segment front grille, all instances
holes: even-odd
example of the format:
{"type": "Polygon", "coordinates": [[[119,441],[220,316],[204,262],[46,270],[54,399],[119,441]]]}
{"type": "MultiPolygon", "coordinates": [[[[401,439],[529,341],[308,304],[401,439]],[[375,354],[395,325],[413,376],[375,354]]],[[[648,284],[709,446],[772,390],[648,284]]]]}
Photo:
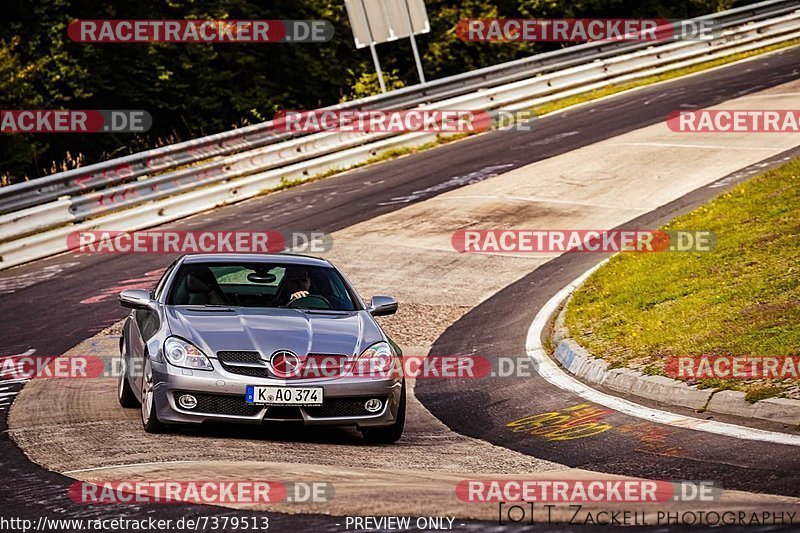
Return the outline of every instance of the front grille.
{"type": "Polygon", "coordinates": [[[297,407],[272,406],[267,409],[264,419],[267,420],[302,420],[302,415],[297,407]]]}
{"type": "Polygon", "coordinates": [[[272,377],[266,366],[262,367],[250,367],[229,365],[222,363],[223,369],[229,372],[240,375],[248,376],[250,377],[267,378],[272,377]]]}
{"type": "MultiPolygon", "coordinates": [[[[322,406],[316,407],[306,407],[304,408],[308,415],[315,418],[349,417],[354,416],[373,416],[377,414],[368,412],[364,407],[365,402],[371,398],[357,398],[325,399],[322,406]]],[[[385,404],[386,398],[380,398],[385,404]]]]}
{"type": "MultiPolygon", "coordinates": [[[[285,380],[284,376],[274,376],[260,357],[259,352],[249,351],[219,351],[217,356],[223,369],[228,372],[239,375],[258,378],[267,378],[278,377],[285,380]],[[250,366],[238,366],[237,363],[261,363],[265,366],[254,367],[250,366]]],[[[347,366],[348,356],[344,355],[322,354],[309,354],[305,361],[305,365],[298,375],[291,379],[320,379],[341,377],[347,366]]]]}
{"type": "Polygon", "coordinates": [[[218,358],[221,362],[230,363],[245,362],[252,363],[256,363],[260,362],[260,354],[256,351],[221,351],[216,353],[218,358]]]}
{"type": "Polygon", "coordinates": [[[223,369],[231,373],[252,377],[267,378],[271,376],[266,366],[257,367],[241,366],[237,366],[236,363],[259,363],[263,364],[259,352],[255,351],[219,351],[217,355],[223,369]]]}
{"type": "MultiPolygon", "coordinates": [[[[239,416],[255,416],[264,408],[257,405],[251,405],[247,404],[243,396],[220,395],[214,394],[203,394],[191,393],[197,400],[197,407],[191,410],[186,410],[195,413],[200,413],[239,416]]],[[[174,396],[177,406],[178,398],[185,393],[175,392],[174,396]]]]}

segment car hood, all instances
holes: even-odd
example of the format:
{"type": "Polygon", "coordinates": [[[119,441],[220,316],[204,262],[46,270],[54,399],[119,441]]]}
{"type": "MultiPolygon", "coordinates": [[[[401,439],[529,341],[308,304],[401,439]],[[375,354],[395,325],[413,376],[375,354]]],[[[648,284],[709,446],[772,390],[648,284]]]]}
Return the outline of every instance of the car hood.
{"type": "Polygon", "coordinates": [[[311,354],[358,355],[373,343],[384,340],[384,335],[371,316],[365,310],[343,313],[318,313],[293,309],[233,308],[229,310],[198,310],[187,307],[166,306],[165,313],[172,333],[191,341],[208,355],[214,358],[219,351],[258,351],[265,359],[278,350],[289,350],[302,357],[311,354]]]}

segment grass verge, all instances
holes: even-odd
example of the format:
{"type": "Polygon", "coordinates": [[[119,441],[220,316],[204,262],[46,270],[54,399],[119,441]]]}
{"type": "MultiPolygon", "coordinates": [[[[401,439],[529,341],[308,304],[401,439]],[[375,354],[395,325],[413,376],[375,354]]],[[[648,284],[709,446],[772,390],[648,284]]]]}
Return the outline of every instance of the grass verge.
{"type": "MultiPolygon", "coordinates": [[[[665,375],[664,360],[672,356],[725,355],[740,356],[800,356],[800,158],[742,184],[704,206],[675,220],[664,229],[675,230],[708,230],[715,233],[717,244],[713,253],[620,254],[595,273],[574,295],[567,314],[567,324],[573,337],[597,357],[602,357],[613,367],[631,367],[649,374],[665,375]]],[[[800,397],[800,380],[700,380],[700,386],[747,391],[750,400],[777,396],[800,397]]]]}

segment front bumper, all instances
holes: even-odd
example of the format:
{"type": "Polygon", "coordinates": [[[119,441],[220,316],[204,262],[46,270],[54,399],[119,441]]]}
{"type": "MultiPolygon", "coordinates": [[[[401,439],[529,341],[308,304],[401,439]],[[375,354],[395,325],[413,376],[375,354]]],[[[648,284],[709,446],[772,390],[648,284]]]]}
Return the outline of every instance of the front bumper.
{"type": "Polygon", "coordinates": [[[386,427],[393,424],[397,415],[401,397],[402,381],[399,377],[387,379],[357,378],[349,376],[333,379],[308,379],[284,380],[250,377],[234,374],[222,369],[218,361],[211,359],[215,370],[207,371],[183,369],[164,363],[152,361],[155,405],[159,421],[170,424],[200,424],[206,422],[228,422],[244,424],[260,424],[264,422],[295,423],[311,426],[331,425],[364,428],[386,427]],[[245,398],[247,385],[318,387],[323,388],[323,405],[319,407],[269,407],[246,404],[245,398]],[[186,393],[194,395],[198,400],[198,406],[191,410],[180,407],[176,399],[186,393]],[[384,404],[382,410],[370,414],[363,406],[366,401],[373,398],[380,399],[384,404]]]}

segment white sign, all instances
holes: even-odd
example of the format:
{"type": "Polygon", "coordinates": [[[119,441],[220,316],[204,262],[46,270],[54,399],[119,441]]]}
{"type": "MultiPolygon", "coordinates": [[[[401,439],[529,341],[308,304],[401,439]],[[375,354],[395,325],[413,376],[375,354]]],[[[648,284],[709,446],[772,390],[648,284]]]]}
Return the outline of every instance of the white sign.
{"type": "Polygon", "coordinates": [[[415,34],[430,33],[430,25],[424,0],[344,0],[354,37],[356,49],[409,37],[415,34]]]}

